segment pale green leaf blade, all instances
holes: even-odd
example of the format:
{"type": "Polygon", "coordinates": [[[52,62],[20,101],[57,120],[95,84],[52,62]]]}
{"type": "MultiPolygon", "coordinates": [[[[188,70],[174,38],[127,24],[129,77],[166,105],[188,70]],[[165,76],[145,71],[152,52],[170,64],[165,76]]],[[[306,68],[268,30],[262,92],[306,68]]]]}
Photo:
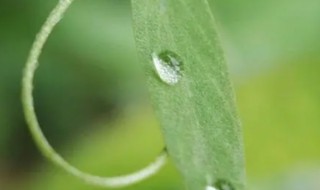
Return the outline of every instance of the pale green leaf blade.
{"type": "Polygon", "coordinates": [[[134,22],[136,42],[146,74],[152,102],[162,128],[168,151],[175,164],[185,179],[188,190],[204,190],[208,185],[215,186],[217,182],[225,181],[232,184],[234,190],[244,190],[244,165],[241,130],[235,107],[233,91],[231,87],[224,57],[220,47],[212,13],[206,0],[132,0],[134,22]],[[161,80],[155,71],[152,59],[156,55],[165,51],[172,51],[180,57],[182,64],[181,69],[182,76],[178,83],[169,85],[161,80]]]}

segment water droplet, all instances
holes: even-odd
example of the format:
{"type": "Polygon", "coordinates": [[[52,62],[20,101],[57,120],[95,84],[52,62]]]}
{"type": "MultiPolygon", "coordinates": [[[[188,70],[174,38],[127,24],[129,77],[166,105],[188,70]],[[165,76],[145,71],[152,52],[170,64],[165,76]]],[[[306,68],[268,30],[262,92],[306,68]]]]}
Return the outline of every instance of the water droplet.
{"type": "Polygon", "coordinates": [[[170,51],[163,51],[163,52],[159,54],[153,53],[152,56],[153,63],[156,71],[161,80],[166,83],[170,85],[174,85],[178,83],[182,75],[181,73],[182,63],[182,62],[178,55],[170,51]]]}
{"type": "Polygon", "coordinates": [[[215,187],[218,189],[216,190],[235,190],[230,182],[229,182],[225,180],[219,180],[215,183],[215,187]]]}
{"type": "Polygon", "coordinates": [[[205,190],[217,190],[217,189],[211,186],[207,186],[205,190]]]}

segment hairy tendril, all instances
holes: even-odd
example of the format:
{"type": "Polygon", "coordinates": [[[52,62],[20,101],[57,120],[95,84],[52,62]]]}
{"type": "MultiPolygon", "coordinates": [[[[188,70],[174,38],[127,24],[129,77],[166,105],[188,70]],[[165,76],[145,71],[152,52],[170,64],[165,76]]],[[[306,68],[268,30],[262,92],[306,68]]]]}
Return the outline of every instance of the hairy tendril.
{"type": "Polygon", "coordinates": [[[33,81],[35,72],[39,64],[38,60],[44,46],[50,34],[54,28],[62,18],[68,7],[72,4],[73,0],[59,0],[58,4],[53,10],[43,25],[34,42],[32,47],[24,70],[22,82],[22,100],[25,117],[31,133],[36,144],[44,156],[63,169],[70,174],[79,178],[89,184],[104,187],[114,187],[112,188],[128,186],[141,181],[157,173],[165,164],[167,160],[167,154],[165,150],[157,157],[155,161],[144,168],[134,173],[122,176],[110,177],[102,177],[93,175],[82,171],[71,165],[58,154],[48,142],[41,129],[35,112],[33,96],[33,81]]]}

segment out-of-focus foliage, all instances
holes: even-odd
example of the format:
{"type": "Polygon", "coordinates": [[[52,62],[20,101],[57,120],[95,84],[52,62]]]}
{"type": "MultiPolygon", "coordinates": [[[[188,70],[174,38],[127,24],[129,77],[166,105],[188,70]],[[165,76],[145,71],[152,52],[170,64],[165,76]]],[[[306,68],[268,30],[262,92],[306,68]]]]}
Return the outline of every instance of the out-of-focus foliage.
{"type": "Polygon", "coordinates": [[[319,32],[320,30],[320,1],[316,0],[307,0],[303,1],[297,0],[271,0],[267,1],[257,0],[247,0],[243,1],[233,0],[209,0],[213,10],[215,10],[218,22],[221,26],[221,33],[227,56],[233,72],[244,77],[266,69],[273,68],[274,65],[285,59],[294,59],[307,54],[319,54],[320,44],[319,32]]]}
{"type": "MultiPolygon", "coordinates": [[[[41,58],[42,63],[37,73],[35,94],[37,110],[43,128],[50,141],[73,163],[85,170],[100,174],[119,174],[134,170],[147,164],[161,150],[162,144],[157,123],[153,117],[150,110],[144,111],[148,104],[136,58],[131,23],[130,2],[126,0],[83,0],[76,2],[56,29],[49,41],[41,58]]],[[[320,36],[319,0],[242,1],[219,0],[210,2],[216,13],[217,21],[221,27],[220,31],[232,72],[240,112],[243,122],[249,182],[254,181],[257,186],[269,188],[289,187],[290,180],[283,181],[279,174],[297,165],[302,168],[306,165],[320,166],[320,143],[320,101],[319,76],[320,64],[320,36]]],[[[61,171],[42,159],[32,142],[24,122],[20,100],[20,84],[22,69],[32,42],[41,25],[52,8],[56,4],[56,0],[43,1],[39,0],[22,1],[14,0],[0,0],[0,189],[18,190],[31,189],[94,189],[66,175],[61,171]]],[[[179,176],[172,166],[168,166],[160,174],[145,182],[127,189],[183,189],[179,176]]],[[[319,179],[319,173],[310,171],[315,178],[319,179]]],[[[308,187],[305,183],[294,183],[302,185],[308,187]]]]}
{"type": "Polygon", "coordinates": [[[302,57],[298,60],[294,60],[280,66],[274,71],[262,74],[253,81],[247,83],[239,84],[237,88],[240,111],[242,115],[245,128],[245,142],[247,150],[247,163],[250,176],[272,175],[275,171],[279,172],[296,164],[319,162],[320,157],[320,153],[318,148],[320,144],[320,98],[320,86],[315,84],[320,80],[318,73],[320,69],[320,59],[316,57],[312,58],[308,57],[302,57]]]}
{"type": "MultiPolygon", "coordinates": [[[[143,167],[154,159],[159,153],[163,146],[162,137],[160,134],[160,130],[150,110],[144,109],[145,110],[134,109],[122,116],[126,116],[126,120],[120,119],[113,122],[107,127],[101,121],[101,128],[83,138],[82,137],[73,144],[64,148],[66,157],[77,166],[87,171],[104,176],[110,176],[124,174],[131,172],[143,167]]],[[[51,190],[61,189],[62,190],[77,189],[81,190],[90,189],[100,189],[83,184],[81,181],[50,165],[49,167],[45,166],[34,168],[35,173],[32,178],[37,182],[27,185],[20,189],[33,190],[40,190],[44,188],[51,190]]],[[[158,174],[144,182],[124,189],[132,190],[137,189],[153,189],[157,190],[166,189],[183,189],[180,178],[175,169],[169,164],[158,174]]]]}

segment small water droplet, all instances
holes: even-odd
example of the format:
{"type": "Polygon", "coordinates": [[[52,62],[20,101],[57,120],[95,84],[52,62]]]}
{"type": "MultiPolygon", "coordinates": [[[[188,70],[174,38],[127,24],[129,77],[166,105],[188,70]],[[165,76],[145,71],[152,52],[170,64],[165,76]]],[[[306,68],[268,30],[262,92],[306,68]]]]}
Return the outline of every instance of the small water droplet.
{"type": "Polygon", "coordinates": [[[217,190],[217,189],[211,186],[207,186],[205,190],[217,190]]]}
{"type": "Polygon", "coordinates": [[[173,52],[169,51],[164,51],[159,54],[153,53],[152,56],[153,63],[156,71],[161,80],[166,83],[170,85],[174,85],[176,84],[180,81],[182,74],[181,75],[182,62],[179,56],[173,52]]]}
{"type": "Polygon", "coordinates": [[[215,187],[218,189],[216,190],[235,190],[230,182],[229,182],[225,180],[219,180],[215,183],[215,187]]]}

